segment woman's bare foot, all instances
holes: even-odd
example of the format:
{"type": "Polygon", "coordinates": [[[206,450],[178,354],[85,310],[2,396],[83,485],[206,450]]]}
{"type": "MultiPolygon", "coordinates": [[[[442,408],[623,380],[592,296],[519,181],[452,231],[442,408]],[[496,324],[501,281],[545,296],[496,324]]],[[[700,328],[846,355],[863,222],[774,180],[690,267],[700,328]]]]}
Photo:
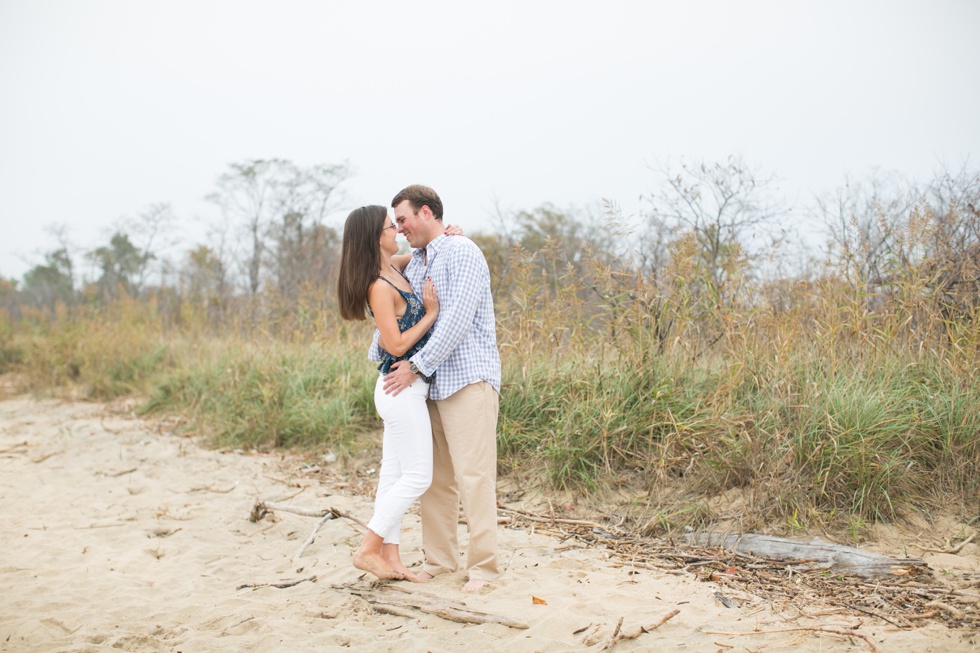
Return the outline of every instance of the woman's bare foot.
{"type": "Polygon", "coordinates": [[[404,577],[401,573],[396,570],[378,554],[374,553],[367,553],[355,552],[352,559],[354,567],[373,574],[380,579],[400,579],[404,577]]]}
{"type": "Polygon", "coordinates": [[[399,544],[385,543],[381,547],[381,556],[393,570],[402,575],[403,578],[412,582],[421,582],[417,575],[409,570],[401,561],[400,555],[399,544]]]}
{"type": "Polygon", "coordinates": [[[483,580],[479,579],[470,579],[462,586],[461,591],[466,592],[476,592],[480,590],[487,585],[488,581],[483,580]]]}
{"type": "Polygon", "coordinates": [[[419,582],[423,583],[432,580],[434,576],[424,571],[420,571],[416,576],[419,582]]]}
{"type": "Polygon", "coordinates": [[[402,562],[396,548],[390,552],[383,547],[381,556],[384,560],[395,572],[400,574],[404,579],[413,582],[421,582],[415,573],[409,570],[402,562]]]}
{"type": "Polygon", "coordinates": [[[402,575],[403,579],[413,582],[417,583],[422,582],[418,577],[418,576],[403,565],[399,563],[397,564],[388,563],[392,566],[393,570],[402,575]]]}

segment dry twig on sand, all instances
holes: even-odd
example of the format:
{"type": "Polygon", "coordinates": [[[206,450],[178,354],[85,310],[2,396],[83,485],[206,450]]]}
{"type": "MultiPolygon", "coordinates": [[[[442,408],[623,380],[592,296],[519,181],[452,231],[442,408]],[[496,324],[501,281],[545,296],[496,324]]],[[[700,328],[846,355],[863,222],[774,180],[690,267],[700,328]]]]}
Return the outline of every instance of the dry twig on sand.
{"type": "Polygon", "coordinates": [[[135,467],[111,473],[107,472],[103,472],[102,475],[106,478],[116,478],[130,474],[139,470],[135,467]]]}
{"type": "Polygon", "coordinates": [[[635,631],[628,633],[620,629],[625,618],[620,617],[615,628],[611,638],[598,652],[603,653],[610,650],[620,641],[626,639],[636,639],[642,634],[652,632],[671,619],[679,614],[680,610],[676,609],[666,615],[654,624],[645,627],[641,626],[635,631]]]}
{"type": "MultiPolygon", "coordinates": [[[[609,551],[626,565],[640,569],[652,569],[666,573],[694,573],[699,580],[712,583],[777,604],[795,606],[799,609],[830,608],[854,615],[869,614],[903,627],[914,627],[913,620],[933,619],[953,628],[980,628],[980,613],[975,608],[975,601],[962,588],[950,587],[937,583],[927,565],[919,559],[886,559],[887,565],[892,572],[872,581],[851,576],[845,571],[834,573],[814,565],[811,557],[786,561],[717,546],[641,535],[614,524],[598,527],[581,524],[568,524],[543,516],[530,515],[522,511],[507,510],[513,517],[511,527],[552,533],[566,541],[572,540],[588,547],[600,547],[609,551]]],[[[962,580],[968,584],[972,579],[964,576],[962,580]]]]}
{"type": "Polygon", "coordinates": [[[762,635],[793,632],[807,632],[826,633],[850,638],[855,637],[861,639],[867,643],[873,653],[879,652],[869,637],[856,632],[850,632],[826,628],[812,627],[798,627],[762,631],[740,632],[702,631],[706,634],[733,636],[745,636],[762,635]]]}
{"type": "Polygon", "coordinates": [[[64,453],[65,449],[62,449],[50,452],[49,452],[37,457],[32,459],[33,463],[37,464],[41,463],[54,456],[64,453]]]}
{"type": "Polygon", "coordinates": [[[12,446],[4,449],[0,449],[0,454],[13,453],[25,453],[22,451],[15,451],[19,449],[26,448],[28,444],[27,441],[23,441],[12,446]]]}
{"type": "Polygon", "coordinates": [[[297,568],[299,559],[305,551],[314,541],[319,531],[326,522],[338,518],[352,521],[367,529],[366,524],[348,513],[332,507],[325,509],[313,509],[288,505],[274,502],[265,502],[257,500],[252,509],[249,519],[253,522],[257,522],[264,518],[268,513],[274,511],[287,512],[304,516],[321,517],[320,521],[316,524],[308,538],[292,558],[292,567],[297,568]]]}
{"type": "MultiPolygon", "coordinates": [[[[945,549],[928,548],[915,544],[912,545],[924,552],[938,553],[943,554],[958,554],[964,547],[975,539],[977,533],[974,533],[967,537],[955,547],[949,546],[945,549]]],[[[948,539],[946,544],[949,544],[948,539]]]]}
{"type": "Polygon", "coordinates": [[[503,508],[498,508],[498,512],[509,513],[513,515],[517,515],[524,519],[538,523],[561,524],[580,526],[585,526],[593,528],[609,528],[592,521],[562,518],[537,516],[527,512],[503,508]]]}
{"type": "Polygon", "coordinates": [[[335,519],[339,516],[331,512],[323,516],[317,524],[307,539],[293,557],[292,562],[292,566],[298,570],[303,568],[297,566],[299,559],[305,551],[313,542],[320,528],[329,520],[335,519]]]}
{"type": "Polygon", "coordinates": [[[235,588],[238,590],[245,589],[250,589],[255,590],[266,587],[270,587],[282,589],[292,587],[306,581],[313,582],[317,582],[317,577],[316,575],[291,581],[285,581],[278,583],[243,584],[235,588]]]}

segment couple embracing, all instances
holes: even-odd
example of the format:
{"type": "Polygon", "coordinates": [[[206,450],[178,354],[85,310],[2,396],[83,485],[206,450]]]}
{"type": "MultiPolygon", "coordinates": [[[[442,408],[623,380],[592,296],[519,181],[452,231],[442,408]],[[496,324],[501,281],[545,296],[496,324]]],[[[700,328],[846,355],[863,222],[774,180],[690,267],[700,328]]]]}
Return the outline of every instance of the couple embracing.
{"type": "Polygon", "coordinates": [[[412,184],[392,199],[393,221],[384,206],[363,206],[350,214],[345,224],[338,287],[339,308],[344,319],[374,319],[378,329],[368,357],[381,365],[373,399],[384,424],[383,452],[374,512],[369,529],[353,560],[355,566],[384,579],[404,579],[420,582],[457,569],[459,558],[457,528],[460,499],[469,529],[465,591],[477,591],[499,574],[497,549],[496,476],[496,429],[501,372],[488,267],[480,248],[443,223],[443,205],[437,193],[429,187],[412,184]],[[417,575],[405,567],[398,552],[401,517],[418,497],[421,508],[424,566],[417,575]],[[404,235],[414,252],[398,255],[396,232],[404,235]]]}

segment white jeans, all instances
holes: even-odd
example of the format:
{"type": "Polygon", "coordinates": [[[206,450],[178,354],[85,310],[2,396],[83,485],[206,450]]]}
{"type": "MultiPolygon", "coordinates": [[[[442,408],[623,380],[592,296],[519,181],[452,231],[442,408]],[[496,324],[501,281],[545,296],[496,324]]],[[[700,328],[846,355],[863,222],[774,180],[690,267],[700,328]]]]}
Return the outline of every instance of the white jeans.
{"type": "Polygon", "coordinates": [[[401,519],[413,502],[427,490],[431,482],[433,465],[432,436],[429,414],[426,403],[429,385],[420,378],[395,396],[385,394],[383,376],[379,375],[374,394],[376,408],[384,423],[382,458],[374,514],[368,525],[371,530],[382,537],[386,544],[398,544],[401,519]]]}

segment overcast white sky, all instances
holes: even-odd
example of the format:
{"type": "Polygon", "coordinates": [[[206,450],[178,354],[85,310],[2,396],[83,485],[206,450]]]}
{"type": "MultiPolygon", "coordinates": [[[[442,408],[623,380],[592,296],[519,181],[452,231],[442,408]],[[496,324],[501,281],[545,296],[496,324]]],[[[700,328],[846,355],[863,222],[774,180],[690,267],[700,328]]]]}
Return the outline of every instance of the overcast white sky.
{"type": "Polygon", "coordinates": [[[204,240],[194,221],[217,218],[217,209],[202,200],[230,162],[279,156],[303,165],[349,161],[354,168],[343,212],[365,203],[385,203],[407,183],[426,183],[441,192],[449,220],[472,232],[486,227],[496,201],[510,209],[530,209],[549,201],[561,207],[595,205],[607,197],[633,213],[656,182],[649,165],[659,160],[720,160],[734,152],[779,178],[786,195],[799,202],[877,168],[926,179],[942,163],[958,167],[980,154],[980,0],[575,1],[419,2],[266,1],[0,0],[0,276],[18,277],[55,245],[44,226],[66,224],[75,243],[85,250],[108,242],[110,225],[157,202],[170,202],[182,222],[187,246],[204,240]]]}

